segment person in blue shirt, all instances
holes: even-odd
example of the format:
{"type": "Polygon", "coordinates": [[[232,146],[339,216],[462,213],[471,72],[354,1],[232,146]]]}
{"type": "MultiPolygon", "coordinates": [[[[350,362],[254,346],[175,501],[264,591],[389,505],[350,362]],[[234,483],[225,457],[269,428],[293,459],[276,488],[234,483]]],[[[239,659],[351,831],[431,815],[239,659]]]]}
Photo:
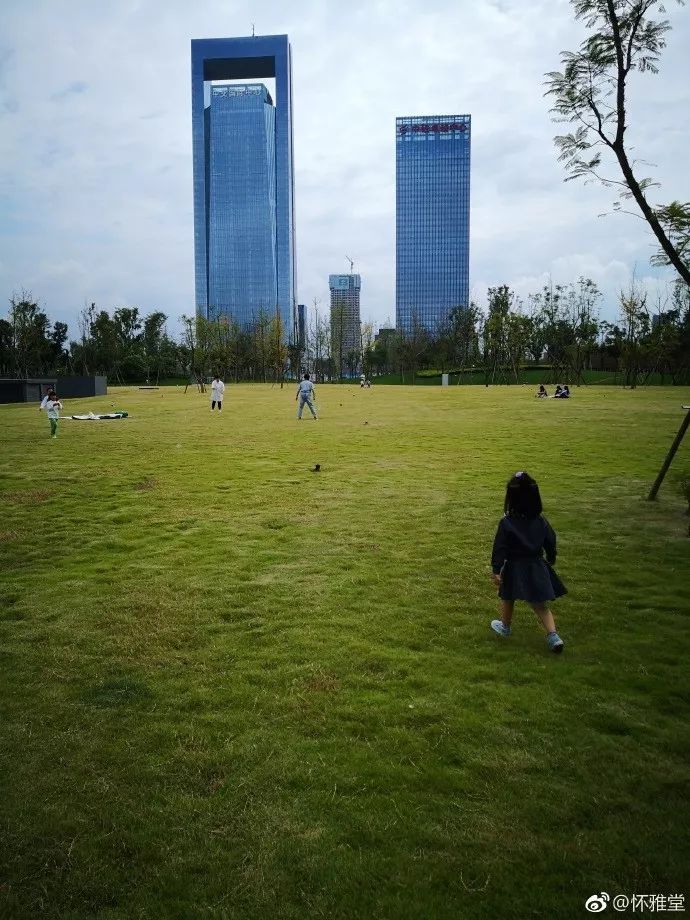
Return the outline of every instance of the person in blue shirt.
{"type": "Polygon", "coordinates": [[[538,485],[528,473],[520,470],[508,481],[504,505],[504,515],[499,523],[493,544],[492,561],[492,578],[498,589],[502,618],[491,621],[491,628],[501,637],[511,636],[514,604],[516,600],[523,600],[530,604],[545,629],[548,648],[555,653],[562,652],[564,644],[557,632],[549,602],[568,592],[552,567],[556,559],[556,534],[542,513],[542,502],[538,485]]]}

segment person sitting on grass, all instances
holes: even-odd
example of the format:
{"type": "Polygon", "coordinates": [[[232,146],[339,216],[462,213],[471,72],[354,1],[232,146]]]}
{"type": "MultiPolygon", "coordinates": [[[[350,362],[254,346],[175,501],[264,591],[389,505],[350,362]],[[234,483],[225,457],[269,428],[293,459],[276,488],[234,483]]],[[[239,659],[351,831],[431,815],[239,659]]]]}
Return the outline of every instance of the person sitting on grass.
{"type": "Polygon", "coordinates": [[[315,392],[313,383],[311,382],[309,373],[305,373],[302,381],[299,383],[296,397],[296,401],[299,400],[299,404],[297,418],[301,421],[303,408],[306,403],[314,419],[317,420],[317,417],[313,402],[315,392]]]}
{"type": "Polygon", "coordinates": [[[559,398],[561,397],[562,389],[561,385],[556,385],[553,398],[559,398]]]}
{"type": "Polygon", "coordinates": [[[544,385],[540,383],[539,389],[536,395],[538,399],[539,398],[548,398],[548,393],[544,385]]]}
{"type": "Polygon", "coordinates": [[[512,630],[511,625],[515,600],[523,600],[530,604],[545,629],[548,648],[555,653],[562,652],[564,644],[557,631],[548,602],[567,593],[565,586],[552,568],[556,558],[556,534],[542,514],[542,503],[537,482],[525,471],[518,471],[507,483],[503,517],[498,526],[493,545],[492,560],[492,578],[497,587],[500,601],[501,619],[491,620],[491,627],[499,636],[510,637],[512,630]]]}

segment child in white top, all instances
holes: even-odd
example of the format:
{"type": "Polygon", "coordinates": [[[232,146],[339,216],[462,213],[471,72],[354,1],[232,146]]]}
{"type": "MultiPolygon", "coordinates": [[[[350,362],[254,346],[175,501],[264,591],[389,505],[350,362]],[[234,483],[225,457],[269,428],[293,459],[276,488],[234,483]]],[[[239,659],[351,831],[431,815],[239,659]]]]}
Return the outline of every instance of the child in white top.
{"type": "Polygon", "coordinates": [[[59,410],[63,409],[63,405],[55,393],[53,393],[47,401],[45,406],[50,424],[51,432],[51,438],[56,438],[59,418],[59,410]]]}

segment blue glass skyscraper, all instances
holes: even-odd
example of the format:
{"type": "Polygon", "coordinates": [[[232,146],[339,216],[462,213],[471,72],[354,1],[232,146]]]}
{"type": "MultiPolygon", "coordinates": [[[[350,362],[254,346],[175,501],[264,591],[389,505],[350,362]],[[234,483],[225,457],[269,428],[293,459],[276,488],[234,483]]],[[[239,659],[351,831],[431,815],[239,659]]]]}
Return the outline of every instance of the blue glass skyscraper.
{"type": "Polygon", "coordinates": [[[290,46],[286,35],[228,39],[192,40],[192,100],[195,244],[195,294],[197,314],[214,319],[219,314],[233,315],[241,324],[250,324],[261,309],[272,315],[279,312],[286,339],[293,329],[295,302],[294,202],[291,67],[290,46]],[[223,82],[274,76],[276,91],[275,107],[266,86],[259,83],[232,84],[223,82]]]}
{"type": "Polygon", "coordinates": [[[469,233],[471,117],[467,115],[402,117],[396,119],[396,327],[408,333],[416,322],[434,334],[445,320],[453,307],[467,307],[469,300],[469,233]]]}
{"type": "Polygon", "coordinates": [[[275,136],[275,112],[268,89],[261,84],[237,85],[212,85],[206,116],[208,120],[206,155],[208,168],[208,318],[220,315],[232,316],[243,325],[251,325],[261,312],[274,313],[277,302],[275,136]]]}

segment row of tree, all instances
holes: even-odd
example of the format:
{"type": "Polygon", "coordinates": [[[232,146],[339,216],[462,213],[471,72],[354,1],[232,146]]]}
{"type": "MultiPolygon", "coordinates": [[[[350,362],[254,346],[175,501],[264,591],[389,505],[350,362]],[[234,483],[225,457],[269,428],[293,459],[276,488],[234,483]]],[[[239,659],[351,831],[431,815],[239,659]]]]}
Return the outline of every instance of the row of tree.
{"type": "Polygon", "coordinates": [[[66,323],[52,322],[28,293],[12,298],[7,319],[0,319],[0,375],[26,377],[53,374],[103,374],[113,383],[152,382],[177,376],[202,384],[218,371],[225,379],[278,382],[307,369],[319,380],[337,380],[358,375],[395,375],[412,382],[419,371],[481,372],[486,383],[518,383],[525,365],[545,366],[545,378],[583,384],[588,369],[621,371],[623,382],[631,387],[651,379],[681,384],[690,381],[690,288],[679,279],[666,299],[651,300],[650,294],[634,282],[619,297],[619,319],[615,324],[598,318],[602,296],[593,280],[581,278],[577,283],[544,287],[523,301],[506,285],[489,288],[485,311],[474,305],[456,307],[438,327],[431,331],[414,317],[408,330],[383,330],[376,337],[371,323],[362,324],[360,343],[343,354],[327,318],[315,310],[302,342],[286,332],[279,315],[260,312],[250,329],[222,316],[214,320],[182,316],[180,336],[176,339],[167,334],[167,316],[159,310],[143,316],[136,307],[121,307],[110,313],[91,304],[78,316],[79,337],[69,342],[66,323]]]}
{"type": "Polygon", "coordinates": [[[622,384],[633,387],[650,380],[678,384],[690,384],[690,288],[679,278],[669,297],[652,299],[648,291],[633,282],[619,297],[619,317],[616,323],[599,319],[599,309],[602,296],[593,280],[581,278],[576,284],[548,286],[523,301],[507,286],[489,287],[485,312],[472,303],[468,308],[455,308],[433,334],[414,318],[408,331],[389,331],[361,350],[364,373],[397,373],[413,382],[417,372],[430,367],[440,372],[480,372],[485,383],[518,383],[525,366],[543,366],[545,380],[585,384],[585,371],[593,370],[620,372],[622,384]]]}

